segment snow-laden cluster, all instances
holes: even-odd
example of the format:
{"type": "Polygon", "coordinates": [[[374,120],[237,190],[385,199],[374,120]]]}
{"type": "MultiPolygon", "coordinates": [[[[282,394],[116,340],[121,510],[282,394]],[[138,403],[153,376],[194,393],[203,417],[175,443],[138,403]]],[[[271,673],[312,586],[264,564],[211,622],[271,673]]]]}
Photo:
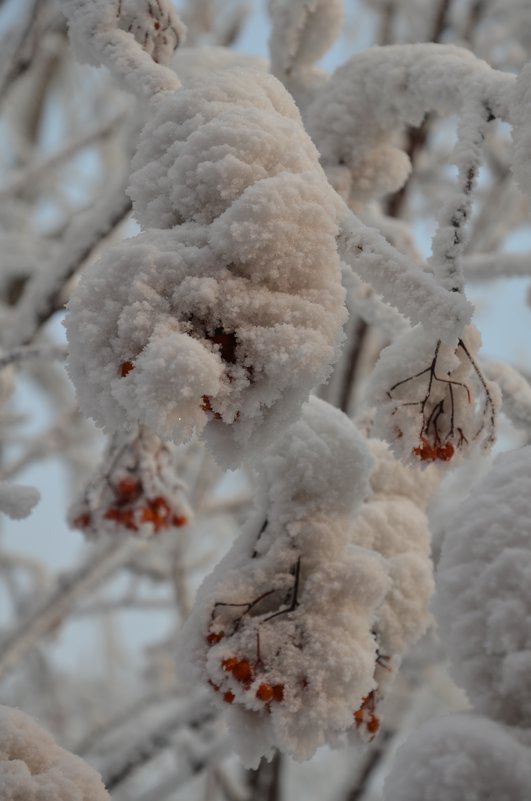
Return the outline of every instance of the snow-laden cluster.
{"type": "Polygon", "coordinates": [[[476,711],[512,726],[531,728],[531,597],[529,591],[531,568],[531,549],[529,536],[531,513],[531,495],[529,491],[529,477],[531,470],[531,446],[509,452],[498,457],[489,473],[479,482],[470,495],[456,510],[448,524],[439,567],[435,611],[456,680],[466,691],[476,711]]]}
{"type": "Polygon", "coordinates": [[[409,156],[396,144],[396,136],[408,126],[420,126],[427,113],[434,111],[443,114],[468,112],[476,103],[496,116],[506,117],[508,103],[515,77],[494,70],[467,50],[447,45],[416,44],[374,47],[354,56],[337,70],[319,90],[305,114],[308,129],[321,154],[323,164],[335,183],[343,186],[343,195],[350,201],[364,201],[396,191],[403,185],[410,172],[409,156]]]}
{"type": "Polygon", "coordinates": [[[107,66],[120,81],[132,92],[148,98],[154,93],[165,90],[175,90],[181,85],[174,72],[162,65],[169,64],[174,51],[184,38],[185,30],[170,0],[61,0],[62,9],[69,22],[69,34],[77,58],[90,64],[107,66]]]}
{"type": "Polygon", "coordinates": [[[385,783],[384,801],[469,801],[528,801],[531,787],[531,751],[517,740],[509,728],[477,715],[451,715],[431,721],[420,727],[397,752],[397,756],[385,783]]]}
{"type": "Polygon", "coordinates": [[[179,650],[195,681],[199,673],[226,714],[235,748],[246,764],[256,764],[261,755],[271,757],[274,746],[299,759],[309,759],[320,744],[333,743],[342,732],[355,731],[364,718],[363,704],[375,687],[374,668],[378,654],[373,629],[376,613],[389,586],[385,561],[374,552],[349,543],[350,518],[368,493],[371,460],[364,440],[345,415],[313,397],[303,408],[302,418],[289,429],[282,442],[263,455],[256,478],[261,497],[258,509],[235,544],[200,589],[194,612],[185,627],[179,650]]]}
{"type": "Polygon", "coordinates": [[[478,367],[477,354],[480,344],[480,336],[475,328],[469,325],[455,348],[440,341],[437,337],[418,327],[397,338],[394,343],[383,351],[371,378],[370,399],[376,408],[375,433],[388,441],[397,457],[412,465],[455,463],[457,459],[479,443],[487,449],[494,440],[497,413],[501,404],[500,394],[497,386],[483,377],[478,367]]]}
{"type": "Polygon", "coordinates": [[[98,773],[80,758],[58,746],[50,735],[26,714],[16,709],[0,705],[0,801],[110,801],[109,796],[98,773]]]}
{"type": "Polygon", "coordinates": [[[366,714],[359,720],[360,728],[365,728],[369,734],[378,730],[380,716],[376,715],[378,702],[385,696],[388,687],[399,668],[402,656],[425,632],[431,620],[428,607],[434,588],[430,555],[430,542],[426,506],[438,483],[438,475],[431,470],[418,474],[399,463],[391,454],[386,443],[373,439],[368,441],[375,462],[370,477],[371,493],[352,522],[351,543],[379,554],[386,562],[390,584],[382,603],[378,608],[373,628],[377,649],[374,677],[376,686],[366,703],[366,714]]]}
{"type": "Polygon", "coordinates": [[[71,526],[82,529],[87,536],[97,536],[103,534],[128,533],[148,537],[189,524],[191,513],[186,500],[184,485],[175,473],[175,447],[170,443],[163,443],[149,431],[142,429],[137,433],[127,435],[118,434],[112,439],[102,465],[69,512],[71,526]]]}
{"type": "Polygon", "coordinates": [[[228,69],[174,93],[163,92],[152,100],[151,117],[140,138],[129,185],[135,216],[147,231],[113,249],[85,273],[71,301],[66,323],[70,349],[70,370],[83,412],[111,430],[140,421],[162,437],[181,441],[202,430],[221,462],[235,464],[250,448],[269,441],[275,431],[295,417],[313,386],[324,380],[337,354],[345,315],[336,240],[337,201],[319,165],[319,155],[305,133],[295,104],[277,79],[255,70],[228,69]]]}

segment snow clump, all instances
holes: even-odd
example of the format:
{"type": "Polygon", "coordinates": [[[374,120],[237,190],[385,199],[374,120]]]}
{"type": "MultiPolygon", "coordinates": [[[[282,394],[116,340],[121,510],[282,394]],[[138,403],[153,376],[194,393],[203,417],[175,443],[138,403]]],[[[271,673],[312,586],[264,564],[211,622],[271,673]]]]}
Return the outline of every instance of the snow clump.
{"type": "Polygon", "coordinates": [[[98,773],[80,758],[58,746],[50,735],[31,718],[21,711],[0,705],[0,801],[75,801],[111,801],[109,796],[98,773]]]}

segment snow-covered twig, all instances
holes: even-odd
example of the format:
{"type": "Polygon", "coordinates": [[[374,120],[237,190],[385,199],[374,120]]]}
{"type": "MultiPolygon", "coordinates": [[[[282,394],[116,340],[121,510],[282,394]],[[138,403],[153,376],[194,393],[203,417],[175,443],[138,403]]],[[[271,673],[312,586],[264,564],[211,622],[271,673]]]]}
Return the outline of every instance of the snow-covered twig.
{"type": "Polygon", "coordinates": [[[53,264],[45,265],[26,285],[22,297],[13,314],[12,323],[4,334],[4,347],[14,347],[30,343],[39,329],[58,309],[62,308],[61,294],[67,282],[84,264],[101,242],[114,231],[117,226],[125,220],[131,209],[131,201],[124,195],[124,185],[120,184],[118,188],[113,188],[95,210],[91,208],[79,214],[67,231],[63,241],[60,255],[53,264]]]}
{"type": "Polygon", "coordinates": [[[346,206],[341,218],[338,245],[342,260],[364,281],[371,285],[385,300],[415,324],[420,322],[429,330],[435,331],[442,340],[453,341],[459,337],[472,316],[472,307],[460,293],[452,293],[437,284],[433,276],[410,263],[407,258],[386,242],[378,232],[363,225],[346,206]]]}
{"type": "Polygon", "coordinates": [[[45,344],[43,345],[36,345],[16,347],[3,354],[0,351],[0,370],[4,369],[9,366],[28,360],[38,359],[39,360],[57,360],[61,361],[66,359],[68,351],[66,346],[57,344],[45,344]]]}
{"type": "Polygon", "coordinates": [[[121,113],[97,128],[74,139],[60,151],[52,156],[32,163],[23,170],[17,173],[11,179],[8,184],[0,189],[0,200],[4,200],[23,191],[29,187],[34,188],[34,184],[46,178],[49,173],[59,169],[83,150],[94,144],[102,142],[116,131],[125,118],[125,114],[121,113]]]}
{"type": "Polygon", "coordinates": [[[524,376],[516,369],[507,363],[491,360],[482,360],[481,366],[488,379],[497,382],[502,394],[502,409],[516,427],[531,431],[531,386],[524,376]]]}
{"type": "Polygon", "coordinates": [[[180,86],[180,82],[175,73],[166,67],[174,51],[184,38],[185,30],[170,0],[61,0],[63,11],[69,22],[70,35],[77,57],[90,63],[105,65],[133,93],[148,99],[160,92],[177,90],[180,86]]]}
{"type": "MultiPolygon", "coordinates": [[[[215,719],[216,714],[207,695],[198,695],[183,703],[182,708],[160,724],[153,731],[142,731],[135,743],[128,748],[125,754],[101,770],[106,786],[111,792],[121,785],[137,770],[160,754],[164,750],[169,747],[176,732],[186,727],[193,729],[197,729],[215,719]]],[[[216,758],[225,753],[228,745],[225,735],[216,738],[202,759],[198,760],[196,764],[189,764],[188,769],[182,777],[183,782],[204,769],[209,763],[211,759],[216,758]]]]}
{"type": "Polygon", "coordinates": [[[475,253],[465,256],[462,262],[465,280],[479,283],[492,281],[500,278],[531,277],[531,253],[495,252],[497,253],[475,253]]]}
{"type": "Polygon", "coordinates": [[[497,118],[510,119],[509,106],[515,82],[514,76],[495,70],[463,48],[434,44],[419,44],[369,48],[340,67],[318,92],[305,114],[308,129],[320,152],[325,170],[341,171],[349,187],[347,195],[359,199],[381,196],[400,188],[410,173],[409,157],[393,144],[396,133],[407,125],[419,126],[430,111],[446,114],[466,112],[470,103],[483,106],[485,113],[497,118]]]}
{"type": "Polygon", "coordinates": [[[55,628],[81,599],[84,595],[106,579],[109,574],[123,564],[141,544],[137,541],[115,540],[107,543],[96,551],[78,568],[60,579],[58,588],[13,631],[0,639],[0,679],[18,662],[45,636],[55,628]]]}

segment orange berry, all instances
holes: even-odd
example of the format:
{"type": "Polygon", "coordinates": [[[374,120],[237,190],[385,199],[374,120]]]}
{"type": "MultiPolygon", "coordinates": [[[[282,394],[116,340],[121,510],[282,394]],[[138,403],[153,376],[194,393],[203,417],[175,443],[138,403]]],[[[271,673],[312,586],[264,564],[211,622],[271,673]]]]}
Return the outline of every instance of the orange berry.
{"type": "Polygon", "coordinates": [[[229,704],[232,704],[235,698],[234,694],[230,691],[228,691],[224,693],[223,698],[224,701],[229,704]]]}
{"type": "Polygon", "coordinates": [[[181,527],[187,525],[188,521],[187,517],[183,515],[174,515],[171,520],[172,525],[176,527],[181,527]]]}
{"type": "Polygon", "coordinates": [[[72,525],[77,528],[84,529],[89,527],[91,523],[91,515],[87,512],[83,512],[74,519],[72,521],[72,525]]]}
{"type": "Polygon", "coordinates": [[[454,448],[452,443],[448,442],[444,445],[437,448],[437,456],[440,460],[445,461],[449,461],[453,457],[454,453],[454,448]]]}
{"type": "Polygon", "coordinates": [[[133,370],[135,366],[132,361],[129,360],[122,363],[119,368],[118,373],[121,377],[125,377],[133,370]]]}
{"type": "Polygon", "coordinates": [[[127,529],[137,531],[138,528],[134,520],[134,514],[133,510],[121,510],[120,521],[127,529]]]}
{"type": "Polygon", "coordinates": [[[256,692],[256,698],[266,703],[272,700],[274,695],[272,686],[263,682],[258,688],[256,692]]]}
{"type": "Polygon", "coordinates": [[[238,657],[230,657],[225,659],[221,662],[222,670],[232,672],[234,668],[239,662],[238,657]]]}
{"type": "Polygon", "coordinates": [[[219,643],[221,639],[225,636],[223,631],[219,632],[213,632],[209,633],[206,639],[209,644],[212,645],[219,643]]]}
{"type": "Polygon", "coordinates": [[[232,672],[235,679],[243,684],[247,684],[251,682],[252,678],[252,670],[250,665],[247,660],[241,660],[233,667],[232,672]]]}
{"type": "Polygon", "coordinates": [[[279,685],[274,685],[272,688],[273,696],[273,700],[277,702],[282,702],[284,695],[284,685],[282,684],[277,684],[279,685]]]}
{"type": "Polygon", "coordinates": [[[374,734],[378,732],[380,724],[379,718],[375,715],[371,714],[371,716],[367,724],[367,729],[369,733],[374,734]]]}
{"type": "Polygon", "coordinates": [[[115,493],[122,502],[132,501],[137,497],[140,491],[140,485],[138,481],[132,478],[128,477],[120,480],[115,488],[115,493]]]}

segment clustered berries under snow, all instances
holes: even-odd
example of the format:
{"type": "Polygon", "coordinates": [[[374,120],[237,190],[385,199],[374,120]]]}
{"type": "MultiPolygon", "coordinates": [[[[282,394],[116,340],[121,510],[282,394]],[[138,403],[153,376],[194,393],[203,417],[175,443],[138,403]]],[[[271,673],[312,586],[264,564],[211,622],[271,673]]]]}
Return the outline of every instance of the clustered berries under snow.
{"type": "Polygon", "coordinates": [[[531,631],[529,625],[531,602],[529,587],[531,568],[531,549],[529,536],[531,513],[531,495],[529,491],[529,479],[531,468],[531,446],[506,453],[497,458],[491,470],[457,509],[448,524],[440,561],[435,610],[456,680],[465,689],[477,711],[499,721],[515,726],[531,728],[531,631]]]}
{"type": "Polygon", "coordinates": [[[71,526],[79,528],[88,536],[119,532],[131,532],[139,536],[152,536],[168,530],[186,525],[190,519],[191,513],[185,498],[185,489],[175,472],[175,447],[168,443],[163,443],[149,431],[142,430],[137,434],[130,435],[118,434],[112,439],[102,467],[69,512],[71,526]]]}
{"type": "Polygon", "coordinates": [[[21,711],[0,705],[0,797],[2,801],[110,801],[110,797],[106,790],[98,773],[80,758],[58,746],[50,735],[45,731],[31,718],[21,711]]]}
{"type": "Polygon", "coordinates": [[[319,165],[319,156],[303,129],[295,104],[277,80],[258,71],[233,69],[211,76],[208,83],[192,84],[176,93],[164,92],[153,99],[151,119],[140,137],[130,187],[135,216],[148,230],[107,253],[100,262],[86,271],[71,301],[66,324],[70,346],[70,369],[83,411],[111,430],[139,421],[163,437],[181,441],[202,430],[219,459],[229,465],[239,462],[247,449],[270,441],[273,432],[293,419],[312,388],[326,378],[338,350],[345,313],[336,243],[336,199],[319,165]]]}
{"type": "Polygon", "coordinates": [[[383,351],[372,375],[370,397],[376,407],[375,433],[390,442],[395,454],[407,463],[424,465],[434,462],[441,464],[453,461],[479,442],[488,449],[494,439],[496,417],[501,401],[497,386],[485,379],[479,370],[476,358],[480,343],[479,333],[470,325],[455,349],[418,327],[396,339],[394,343],[383,351]]]}
{"type": "Polygon", "coordinates": [[[316,748],[365,723],[364,703],[375,686],[373,675],[378,653],[372,629],[378,607],[388,587],[386,564],[375,552],[349,544],[350,516],[369,491],[368,478],[371,461],[365,442],[345,415],[313,397],[303,408],[302,418],[289,429],[282,442],[264,455],[256,479],[262,494],[260,506],[231,550],[200,589],[195,610],[186,625],[179,650],[196,678],[198,668],[227,716],[236,749],[246,764],[256,764],[262,754],[271,757],[274,746],[302,760],[311,757],[316,748]]]}

